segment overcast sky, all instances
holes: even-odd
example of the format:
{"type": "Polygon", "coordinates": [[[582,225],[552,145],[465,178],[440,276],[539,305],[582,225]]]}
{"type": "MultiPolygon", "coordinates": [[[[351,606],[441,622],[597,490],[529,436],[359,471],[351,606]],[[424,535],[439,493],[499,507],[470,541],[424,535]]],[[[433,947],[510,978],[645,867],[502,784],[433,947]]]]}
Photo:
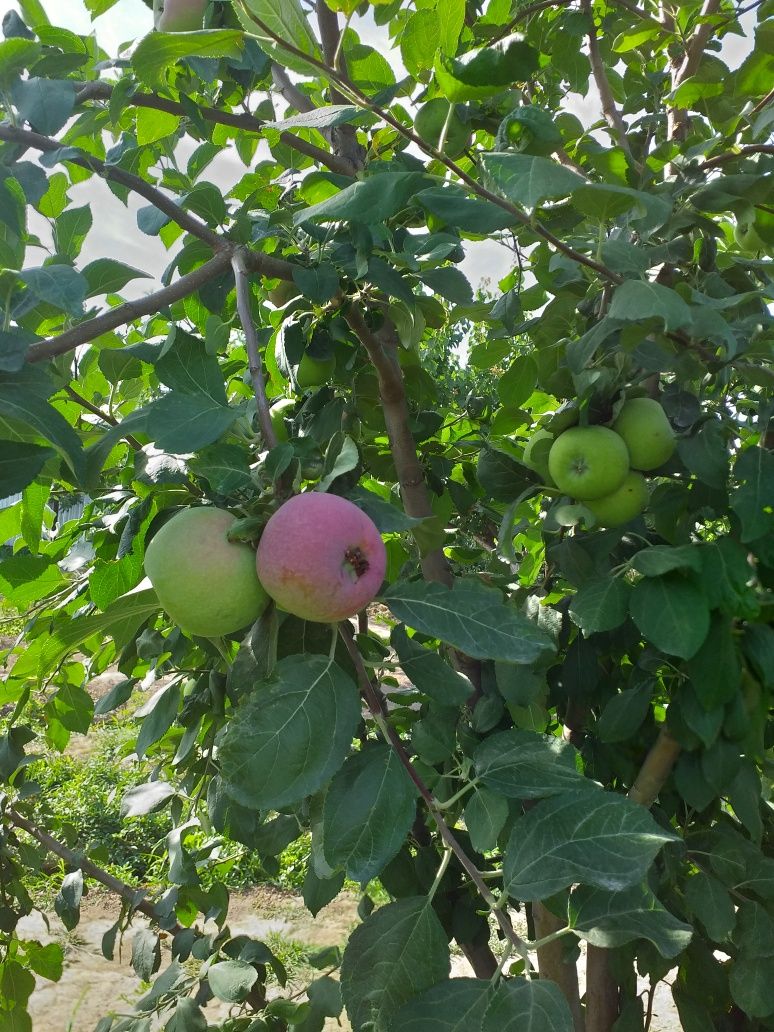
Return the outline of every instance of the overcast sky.
{"type": "MultiPolygon", "coordinates": [[[[131,198],[128,209],[113,196],[103,182],[94,178],[70,190],[70,196],[75,204],[93,204],[94,226],[88,237],[81,256],[82,265],[99,256],[110,255],[158,276],[171,258],[159,239],[142,235],[136,227],[136,211],[143,203],[131,198]]],[[[122,44],[140,38],[152,29],[152,13],[141,0],[121,0],[103,16],[92,22],[82,0],[44,0],[44,5],[55,23],[63,25],[80,34],[95,32],[102,48],[114,55],[122,44]]],[[[494,283],[510,270],[512,259],[510,253],[495,241],[468,244],[468,256],[461,267],[475,285],[487,278],[494,283]]],[[[224,152],[204,174],[225,192],[247,171],[234,150],[224,152]]],[[[386,30],[376,26],[370,18],[352,20],[363,41],[383,51],[399,73],[403,71],[398,51],[390,49],[386,30]]],[[[593,91],[585,98],[573,94],[567,98],[566,109],[577,115],[587,127],[601,117],[598,95],[593,91]]],[[[740,63],[749,48],[748,41],[730,35],[726,41],[721,56],[732,68],[740,63]]],[[[30,228],[46,240],[50,240],[50,233],[39,218],[30,228]]],[[[149,280],[134,283],[135,293],[145,293],[149,289],[149,280]]],[[[754,14],[743,19],[750,33],[754,22],[754,14]]],[[[31,264],[39,264],[30,251],[31,264]]],[[[132,297],[131,283],[125,293],[132,297]]]]}

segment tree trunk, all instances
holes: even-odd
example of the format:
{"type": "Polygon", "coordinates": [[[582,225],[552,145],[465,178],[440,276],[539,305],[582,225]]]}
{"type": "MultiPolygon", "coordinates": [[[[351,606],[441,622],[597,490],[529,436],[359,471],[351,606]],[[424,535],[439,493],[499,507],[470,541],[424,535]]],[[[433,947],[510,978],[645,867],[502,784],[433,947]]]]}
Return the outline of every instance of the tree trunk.
{"type": "Polygon", "coordinates": [[[610,955],[608,950],[590,945],[587,952],[586,1005],[586,1032],[610,1032],[619,1015],[618,986],[610,968],[610,955]]]}
{"type": "MultiPolygon", "coordinates": [[[[558,984],[569,1005],[572,1015],[575,1032],[585,1032],[586,1027],[580,1000],[577,970],[575,962],[566,962],[564,958],[564,944],[560,938],[538,949],[538,965],[541,978],[550,979],[558,984]]],[[[535,936],[539,940],[565,927],[565,922],[558,918],[540,902],[533,904],[533,915],[535,927],[535,936]]]]}

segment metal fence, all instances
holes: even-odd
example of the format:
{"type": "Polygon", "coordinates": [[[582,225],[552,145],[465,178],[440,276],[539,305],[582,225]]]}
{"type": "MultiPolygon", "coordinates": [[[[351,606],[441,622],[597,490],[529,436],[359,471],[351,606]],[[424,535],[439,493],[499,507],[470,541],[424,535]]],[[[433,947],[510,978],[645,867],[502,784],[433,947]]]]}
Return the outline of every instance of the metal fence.
{"type": "MultiPolygon", "coordinates": [[[[76,498],[57,510],[52,510],[56,512],[55,526],[60,525],[74,519],[78,519],[82,516],[86,506],[91,499],[88,496],[84,495],[76,498]]],[[[10,507],[22,500],[23,494],[20,493],[0,499],[0,511],[10,507]]],[[[3,543],[10,546],[17,539],[15,537],[3,543]]]]}

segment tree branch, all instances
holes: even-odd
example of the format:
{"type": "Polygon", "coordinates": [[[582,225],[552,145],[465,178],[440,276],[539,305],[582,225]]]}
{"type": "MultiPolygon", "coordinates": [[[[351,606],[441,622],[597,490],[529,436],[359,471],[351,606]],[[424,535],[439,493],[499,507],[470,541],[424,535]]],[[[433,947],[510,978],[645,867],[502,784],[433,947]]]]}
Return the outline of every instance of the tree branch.
{"type": "MultiPolygon", "coordinates": [[[[223,238],[198,218],[181,208],[178,204],[142,178],[126,171],[118,166],[110,165],[84,152],[82,156],[68,155],[62,160],[89,170],[107,180],[111,180],[124,186],[141,196],[185,230],[217,251],[225,246],[223,238]]],[[[0,140],[13,143],[18,143],[49,154],[65,147],[60,141],[34,132],[7,125],[0,125],[0,140]]]]}
{"type": "Polygon", "coordinates": [[[476,195],[491,202],[511,214],[516,221],[525,226],[572,260],[592,270],[611,282],[619,284],[624,278],[601,263],[575,250],[515,205],[484,187],[445,154],[429,144],[421,137],[402,123],[387,110],[375,103],[356,87],[349,83],[337,72],[321,61],[307,54],[279,36],[251,11],[249,17],[267,36],[280,44],[284,48],[318,69],[333,83],[337,84],[345,95],[362,108],[372,112],[417,146],[423,152],[441,163],[447,168],[476,195]]]}
{"type": "Polygon", "coordinates": [[[594,78],[600,97],[603,113],[615,139],[638,171],[641,167],[634,158],[630,147],[627,134],[628,130],[616,105],[605,69],[599,45],[591,0],[582,0],[582,8],[588,19],[588,25],[587,36],[589,48],[589,57],[594,78]]]}
{"type": "Polygon", "coordinates": [[[656,741],[649,752],[637,777],[628,794],[630,799],[643,805],[648,808],[652,806],[670,775],[682,748],[671,734],[666,725],[662,724],[656,741]]]}
{"type": "MultiPolygon", "coordinates": [[[[280,142],[332,170],[343,175],[351,176],[353,172],[351,165],[343,159],[286,130],[280,133],[280,142]]],[[[248,113],[233,113],[198,105],[197,111],[205,121],[259,134],[267,127],[265,122],[248,113]]],[[[126,101],[136,107],[144,107],[186,117],[190,113],[181,104],[155,94],[136,93],[126,101]]],[[[111,84],[103,82],[88,82],[80,89],[76,98],[78,102],[93,100],[109,100],[114,88],[111,84]]]]}
{"type": "Polygon", "coordinates": [[[272,78],[276,88],[288,104],[299,112],[308,112],[314,110],[314,105],[310,98],[300,90],[290,79],[285,69],[276,63],[272,63],[272,78]]]}
{"type": "MultiPolygon", "coordinates": [[[[316,12],[323,52],[327,64],[341,73],[344,78],[348,80],[348,72],[341,50],[341,31],[337,13],[330,8],[325,0],[316,0],[316,12]]],[[[357,141],[357,131],[352,124],[343,124],[330,129],[330,139],[335,152],[347,160],[354,171],[360,170],[364,165],[365,151],[357,141]]],[[[346,103],[346,97],[337,89],[331,88],[330,99],[333,104],[346,103]]]]}
{"type": "Polygon", "coordinates": [[[229,252],[222,251],[206,263],[169,286],[140,299],[124,303],[94,318],[81,323],[59,335],[30,345],[26,355],[26,362],[39,362],[65,353],[93,340],[100,335],[144,316],[153,314],[159,310],[193,293],[206,283],[215,278],[228,268],[231,260],[229,252]]]}
{"type": "Polygon", "coordinates": [[[59,857],[71,868],[81,870],[85,876],[92,878],[125,901],[131,908],[144,914],[157,925],[175,934],[185,929],[176,922],[170,923],[167,918],[159,914],[155,906],[144,897],[144,890],[133,888],[97,866],[85,857],[78,854],[9,806],[3,814],[14,826],[24,831],[46,848],[50,852],[59,857]]]}
{"type": "MultiPolygon", "coordinates": [[[[672,76],[672,88],[673,92],[688,78],[695,73],[703,55],[705,47],[713,32],[714,26],[704,19],[709,18],[719,10],[721,0],[705,0],[699,15],[699,23],[686,45],[682,62],[674,65],[672,76]]],[[[668,135],[671,140],[678,141],[683,139],[687,130],[688,113],[685,109],[671,108],[668,115],[668,135]]]]}
{"type": "Polygon", "coordinates": [[[362,696],[380,729],[422,797],[438,829],[441,838],[452,851],[495,917],[504,936],[526,960],[528,952],[527,946],[514,929],[510,918],[486,884],[477,868],[466,854],[446,822],[433,795],[415,769],[400,737],[387,719],[387,712],[380,694],[371,681],[355,641],[351,625],[345,621],[339,624],[339,632],[355,667],[362,696]]]}
{"type": "Polygon", "coordinates": [[[774,155],[774,145],[764,144],[758,145],[748,145],[740,147],[738,150],[725,153],[715,157],[708,159],[701,163],[700,167],[703,169],[713,168],[735,159],[742,158],[758,154],[774,155]]]}
{"type": "MultiPolygon", "coordinates": [[[[84,397],[74,390],[71,386],[67,385],[65,391],[71,399],[84,408],[101,419],[106,423],[112,426],[118,426],[119,422],[111,415],[90,402],[84,397]]],[[[142,451],[142,445],[132,435],[128,434],[123,438],[134,451],[142,451]]]]}
{"type": "Polygon", "coordinates": [[[276,448],[278,441],[271,418],[259,346],[251,309],[251,288],[243,250],[237,250],[232,257],[232,266],[235,277],[237,305],[238,314],[244,331],[249,364],[249,370],[257,407],[258,417],[265,445],[269,449],[276,448]]]}

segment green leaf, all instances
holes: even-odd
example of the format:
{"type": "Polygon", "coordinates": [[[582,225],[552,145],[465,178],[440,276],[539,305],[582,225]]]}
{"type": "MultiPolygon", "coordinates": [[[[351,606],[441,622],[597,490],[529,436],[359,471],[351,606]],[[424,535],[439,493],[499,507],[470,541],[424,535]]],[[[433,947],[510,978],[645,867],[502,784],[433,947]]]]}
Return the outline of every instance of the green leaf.
{"type": "Polygon", "coordinates": [[[481,160],[485,171],[494,188],[503,196],[514,204],[528,208],[534,208],[546,200],[566,197],[585,182],[582,177],[557,162],[538,156],[506,152],[493,152],[482,155],[481,160]]]}
{"type": "Polygon", "coordinates": [[[613,696],[606,704],[600,716],[597,726],[597,733],[601,741],[609,743],[623,741],[632,737],[642,724],[648,712],[652,695],[650,685],[646,684],[637,688],[627,689],[613,696]]]}
{"type": "Polygon", "coordinates": [[[675,547],[664,545],[658,545],[638,551],[630,562],[631,567],[638,572],[648,577],[657,577],[675,570],[692,570],[696,572],[701,572],[702,566],[701,556],[695,546],[688,545],[675,547]]]}
{"type": "Polygon", "coordinates": [[[540,900],[576,882],[610,890],[620,890],[642,882],[652,861],[664,844],[675,839],[675,835],[662,829],[643,806],[613,793],[586,790],[565,793],[541,802],[515,822],[505,856],[504,886],[509,895],[518,900],[540,900]]]}
{"type": "Polygon", "coordinates": [[[514,215],[490,201],[469,197],[464,189],[454,186],[426,188],[415,194],[415,200],[424,208],[448,225],[469,233],[483,236],[515,225],[517,221],[514,215]]]}
{"type": "Polygon", "coordinates": [[[423,271],[420,279],[436,294],[455,304],[466,305],[473,303],[473,293],[472,288],[468,280],[460,270],[451,266],[445,266],[440,268],[423,271]]]}
{"type": "Polygon", "coordinates": [[[439,705],[453,707],[464,705],[473,693],[473,688],[469,680],[453,669],[436,650],[426,648],[408,636],[402,624],[393,629],[390,641],[398,656],[405,675],[420,692],[427,695],[439,705]]]}
{"type": "Polygon", "coordinates": [[[488,852],[496,847],[499,835],[505,825],[509,812],[508,802],[503,795],[484,788],[476,788],[464,809],[464,821],[474,849],[479,852],[488,852]]]}
{"type": "Polygon", "coordinates": [[[22,609],[60,588],[65,581],[58,567],[48,557],[17,554],[0,562],[0,595],[10,603],[22,609]]]}
{"type": "Polygon", "coordinates": [[[19,493],[35,480],[48,460],[55,454],[53,450],[36,445],[3,440],[0,444],[0,497],[5,497],[19,493]]]}
{"type": "Polygon", "coordinates": [[[165,1032],[206,1032],[209,1026],[204,1013],[192,998],[184,997],[178,999],[174,1014],[164,1027],[165,1032]]]}
{"type": "Polygon", "coordinates": [[[229,444],[216,444],[199,453],[187,463],[190,470],[195,476],[206,479],[217,494],[230,495],[238,491],[249,490],[252,484],[248,459],[243,448],[229,444]]]}
{"type": "Polygon", "coordinates": [[[325,304],[335,296],[339,289],[339,278],[335,268],[331,263],[324,262],[318,265],[306,268],[294,267],[293,272],[293,280],[302,291],[305,297],[318,304],[325,304]]]}
{"type": "Polygon", "coordinates": [[[624,622],[628,614],[631,587],[621,578],[608,575],[588,581],[580,588],[570,603],[569,612],[574,623],[581,628],[585,636],[595,633],[613,630],[624,622]]]}
{"type": "Polygon", "coordinates": [[[741,453],[734,466],[734,477],[738,483],[731,496],[731,508],[735,511],[742,523],[741,541],[748,542],[774,531],[774,511],[772,511],[772,499],[774,499],[774,453],[762,447],[752,447],[741,453]]]}
{"type": "Polygon", "coordinates": [[[135,712],[134,717],[142,719],[142,724],[134,747],[138,757],[142,758],[150,747],[163,737],[175,721],[179,710],[181,691],[179,682],[175,681],[165,687],[160,689],[148,702],[135,712]]]}
{"type": "Polygon", "coordinates": [[[534,474],[506,452],[487,445],[479,451],[476,474],[480,484],[490,497],[498,501],[511,502],[517,498],[528,488],[535,483],[534,474]]]}
{"type": "Polygon", "coordinates": [[[246,1000],[258,977],[258,972],[252,965],[240,960],[227,960],[212,965],[207,972],[207,978],[211,990],[215,997],[228,1003],[240,1003],[246,1000]]]}
{"type": "Polygon", "coordinates": [[[63,880],[60,890],[55,899],[54,904],[55,911],[68,931],[72,931],[80,921],[80,905],[83,892],[83,872],[79,869],[66,875],[63,880]]]}
{"type": "Polygon", "coordinates": [[[522,41],[513,41],[506,47],[485,47],[472,55],[466,55],[465,61],[445,58],[441,52],[436,54],[433,68],[438,85],[448,100],[454,103],[471,100],[480,100],[498,93],[517,82],[526,82],[539,67],[539,54],[537,50],[522,41]]]}
{"type": "Polygon", "coordinates": [[[340,985],[337,981],[328,976],[324,976],[311,982],[307,990],[307,995],[315,1010],[328,1017],[337,1018],[343,1009],[343,1004],[340,985]]]}
{"type": "Polygon", "coordinates": [[[165,71],[179,60],[191,57],[210,58],[237,58],[243,49],[244,37],[241,32],[229,29],[221,29],[192,32],[170,33],[153,32],[142,39],[134,51],[131,62],[138,79],[152,87],[163,85],[165,71]]]}
{"type": "Polygon", "coordinates": [[[684,888],[685,899],[690,911],[702,924],[713,942],[720,943],[725,941],[733,929],[736,921],[736,911],[729,892],[717,878],[703,871],[697,871],[686,880],[684,888]]]}
{"type": "Polygon", "coordinates": [[[774,996],[771,991],[774,980],[774,955],[764,957],[744,957],[736,960],[731,968],[729,976],[729,986],[732,998],[743,1011],[752,1018],[767,1018],[774,1013],[774,996]]]}
{"type": "Polygon", "coordinates": [[[678,454],[688,469],[709,486],[723,488],[728,478],[728,454],[725,434],[719,420],[709,420],[702,423],[695,434],[679,439],[677,445],[678,454]]]}
{"type": "Polygon", "coordinates": [[[79,255],[84,241],[93,224],[93,216],[89,205],[79,206],[66,209],[55,222],[54,232],[57,253],[73,261],[79,255]]]}
{"type": "Polygon", "coordinates": [[[180,125],[181,119],[179,115],[151,108],[139,107],[136,114],[136,122],[137,142],[142,146],[152,144],[169,136],[176,132],[180,125]]]}
{"type": "Polygon", "coordinates": [[[409,16],[404,26],[400,41],[401,53],[405,67],[413,77],[427,80],[435,57],[439,49],[441,37],[441,21],[437,12],[429,8],[420,8],[409,16]]]}
{"type": "Polygon", "coordinates": [[[34,130],[48,136],[55,135],[66,124],[74,109],[76,93],[74,82],[35,77],[25,80],[17,80],[12,89],[12,95],[21,120],[27,121],[34,130]]]}
{"type": "Polygon", "coordinates": [[[238,414],[237,410],[229,408],[214,401],[203,394],[190,394],[173,391],[160,397],[147,408],[147,431],[160,450],[176,454],[185,454],[196,451],[217,441],[232,425],[238,414]]]}
{"type": "Polygon", "coordinates": [[[310,863],[304,880],[302,892],[304,904],[314,917],[331,902],[339,893],[343,887],[346,876],[343,870],[333,875],[329,878],[322,878],[317,875],[312,864],[310,863]]]}
{"type": "Polygon", "coordinates": [[[409,897],[386,905],[377,910],[351,935],[344,954],[341,969],[341,984],[343,997],[354,1032],[360,1032],[367,1027],[380,1032],[389,1027],[389,1020],[402,1004],[449,975],[450,961],[446,933],[426,897],[409,897]]]}
{"type": "Polygon", "coordinates": [[[136,269],[112,258],[100,258],[83,267],[82,274],[87,283],[86,297],[90,298],[104,294],[120,292],[130,281],[140,278],[151,278],[150,274],[136,269]]]}
{"type": "Polygon", "coordinates": [[[306,112],[302,112],[278,121],[266,121],[265,126],[283,131],[301,128],[310,128],[320,130],[354,122],[361,124],[368,124],[374,121],[374,117],[360,108],[350,105],[328,105],[306,112]]]}
{"type": "Polygon", "coordinates": [[[388,1027],[390,1032],[482,1032],[483,1018],[497,990],[491,982],[470,978],[455,978],[449,981],[443,981],[412,999],[399,1010],[388,1027]]]}
{"type": "Polygon", "coordinates": [[[318,790],[341,766],[348,752],[360,715],[359,697],[355,686],[340,668],[322,656],[290,656],[277,664],[271,681],[258,686],[236,711],[226,728],[220,747],[220,759],[225,787],[230,796],[245,806],[262,809],[275,808],[300,799],[318,790]]]}
{"type": "Polygon", "coordinates": [[[674,958],[688,946],[694,933],[692,928],[669,913],[646,885],[636,885],[623,891],[613,892],[581,886],[574,889],[570,896],[569,907],[569,922],[576,933],[593,945],[606,949],[614,949],[636,939],[648,939],[666,959],[674,958]]]}
{"type": "Polygon", "coordinates": [[[51,265],[22,271],[19,276],[33,295],[43,301],[47,302],[71,315],[78,316],[83,314],[83,303],[86,296],[87,283],[83,275],[68,265],[51,265]]]}
{"type": "Polygon", "coordinates": [[[314,66],[298,55],[282,47],[274,37],[291,44],[303,53],[320,61],[321,57],[317,43],[301,4],[298,0],[238,0],[235,9],[244,28],[258,39],[262,50],[284,67],[303,74],[314,72],[314,66]]]}
{"type": "Polygon", "coordinates": [[[593,786],[593,782],[587,782],[576,768],[576,751],[573,746],[554,736],[547,736],[524,730],[512,729],[491,735],[478,746],[473,756],[477,776],[483,784],[494,791],[510,798],[532,799],[555,795],[570,790],[593,786]]]}
{"type": "Polygon", "coordinates": [[[657,283],[634,280],[628,280],[616,288],[608,315],[613,319],[618,319],[624,322],[641,322],[654,318],[660,320],[668,332],[691,326],[691,312],[689,307],[679,294],[669,288],[657,283]]]}
{"type": "Polygon", "coordinates": [[[150,929],[140,929],[133,935],[131,961],[134,971],[142,981],[149,982],[160,966],[161,958],[161,952],[159,936],[150,929]]]}
{"type": "Polygon", "coordinates": [[[514,978],[500,985],[492,1003],[486,1012],[482,1026],[482,1032],[573,1032],[574,1025],[569,1006],[559,986],[554,982],[547,980],[527,980],[520,978],[514,978]]]}
{"type": "Polygon", "coordinates": [[[453,591],[437,583],[417,582],[397,582],[384,593],[383,599],[395,616],[416,630],[447,642],[473,658],[503,660],[508,662],[527,664],[553,651],[553,644],[548,636],[514,607],[503,603],[499,592],[476,581],[456,579],[453,591]]]}
{"type": "Polygon", "coordinates": [[[176,793],[174,787],[165,781],[153,781],[144,784],[132,787],[125,793],[121,801],[120,814],[122,818],[140,816],[160,810],[176,793]]]}
{"type": "Polygon", "coordinates": [[[338,221],[343,220],[373,224],[385,221],[403,209],[425,179],[424,174],[413,172],[381,172],[351,184],[332,196],[293,215],[294,225],[300,225],[309,221],[338,221]]]}
{"type": "Polygon", "coordinates": [[[699,648],[687,664],[687,669],[696,694],[705,710],[709,711],[730,701],[734,698],[739,688],[741,672],[739,655],[737,651],[736,640],[729,617],[719,613],[712,613],[709,632],[699,648]]]}
{"type": "Polygon", "coordinates": [[[333,779],[325,797],[323,815],[324,855],[331,868],[343,867],[350,879],[364,883],[379,874],[386,864],[400,849],[413,823],[416,813],[416,790],[395,753],[387,744],[365,748],[349,758],[333,779]]]}
{"type": "Polygon", "coordinates": [[[650,642],[665,653],[689,659],[696,654],[706,637],[710,626],[709,612],[706,599],[700,589],[677,574],[669,574],[663,577],[646,578],[634,586],[632,593],[630,607],[632,617],[639,630],[650,642]]]}

